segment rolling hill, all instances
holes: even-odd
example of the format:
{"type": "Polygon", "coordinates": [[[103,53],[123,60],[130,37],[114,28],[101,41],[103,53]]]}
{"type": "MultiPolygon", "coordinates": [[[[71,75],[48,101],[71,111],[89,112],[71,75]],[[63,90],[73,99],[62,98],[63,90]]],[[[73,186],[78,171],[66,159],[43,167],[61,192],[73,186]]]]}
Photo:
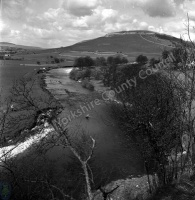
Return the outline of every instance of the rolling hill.
{"type": "Polygon", "coordinates": [[[17,49],[23,49],[30,50],[34,50],[39,49],[39,50],[43,49],[39,47],[29,46],[19,45],[11,43],[5,42],[0,42],[0,47],[2,50],[17,49]]]}
{"type": "MultiPolygon", "coordinates": [[[[154,32],[150,31],[145,31],[139,30],[137,31],[125,31],[110,33],[102,37],[97,38],[83,41],[70,46],[57,48],[47,49],[25,49],[27,51],[16,54],[16,56],[22,56],[26,60],[48,60],[52,56],[62,58],[69,62],[69,61],[73,62],[77,57],[84,56],[90,56],[94,58],[102,56],[105,57],[119,53],[126,57],[130,61],[134,61],[137,56],[141,54],[145,55],[149,58],[158,58],[161,56],[164,49],[169,50],[175,47],[176,44],[182,42],[178,38],[167,35],[154,32]]],[[[11,46],[16,46],[13,44],[8,44],[11,46]]],[[[35,47],[26,47],[29,48],[37,48],[35,47]]],[[[18,47],[22,45],[16,45],[18,47]]]]}
{"type": "Polygon", "coordinates": [[[88,40],[82,41],[73,45],[65,47],[58,48],[52,49],[47,49],[39,52],[45,52],[49,53],[54,52],[58,53],[62,55],[66,55],[70,53],[72,57],[77,57],[71,54],[78,54],[79,52],[83,54],[84,52],[89,54],[93,52],[100,55],[102,53],[109,53],[116,54],[117,52],[122,53],[127,56],[128,56],[130,60],[134,60],[135,57],[140,54],[144,54],[150,58],[153,57],[159,57],[164,49],[170,50],[175,47],[175,44],[181,42],[178,38],[171,36],[150,31],[140,30],[136,31],[124,31],[111,33],[99,38],[88,40]]]}
{"type": "MultiPolygon", "coordinates": [[[[135,52],[156,53],[160,53],[162,52],[162,48],[167,48],[169,49],[173,47],[173,42],[178,40],[177,39],[170,36],[165,37],[165,36],[152,32],[146,31],[128,31],[126,32],[122,31],[124,32],[119,32],[108,34],[103,37],[102,37],[95,39],[84,41],[68,47],[66,47],[61,50],[88,51],[110,52],[118,52],[131,53],[135,52]]],[[[179,43],[179,38],[178,41],[179,43]]]]}
{"type": "Polygon", "coordinates": [[[180,42],[180,39],[167,35],[153,32],[151,31],[123,31],[121,32],[117,32],[108,34],[102,37],[101,37],[94,39],[82,41],[73,45],[70,46],[45,50],[48,51],[62,51],[60,52],[67,51],[90,51],[95,52],[93,51],[108,52],[123,52],[128,53],[139,52],[156,53],[160,53],[162,50],[162,48],[167,48],[169,49],[174,46],[174,43],[179,42],[180,42]]]}

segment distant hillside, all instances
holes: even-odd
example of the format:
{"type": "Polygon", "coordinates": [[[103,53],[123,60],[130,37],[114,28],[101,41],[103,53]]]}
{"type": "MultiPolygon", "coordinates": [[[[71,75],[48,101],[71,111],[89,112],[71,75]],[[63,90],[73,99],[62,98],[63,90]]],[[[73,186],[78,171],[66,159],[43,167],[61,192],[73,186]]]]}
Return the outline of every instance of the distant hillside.
{"type": "MultiPolygon", "coordinates": [[[[26,60],[40,61],[41,60],[51,60],[51,56],[59,57],[63,59],[67,62],[74,62],[75,59],[82,56],[89,56],[93,58],[102,56],[106,58],[109,56],[118,55],[122,55],[126,57],[130,62],[134,62],[137,56],[141,54],[145,55],[149,58],[156,58],[156,59],[160,58],[164,49],[169,50],[176,47],[175,46],[182,41],[175,37],[150,31],[138,30],[140,31],[125,31],[110,33],[105,35],[105,36],[93,39],[82,41],[73,45],[65,47],[56,48],[48,49],[24,49],[16,53],[15,56],[26,60]]],[[[8,44],[11,45],[18,46],[18,47],[22,45],[8,44]]]]}
{"type": "Polygon", "coordinates": [[[40,50],[43,49],[39,47],[29,46],[19,45],[11,43],[5,42],[0,42],[0,48],[3,49],[25,49],[29,50],[36,49],[34,50],[38,49],[40,50]]]}
{"type": "Polygon", "coordinates": [[[71,51],[82,51],[97,52],[95,51],[102,52],[121,52],[127,54],[143,54],[160,55],[163,49],[168,49],[168,50],[175,47],[175,43],[179,43],[180,39],[167,35],[154,32],[150,31],[142,31],[138,30],[140,31],[128,31],[116,32],[105,35],[105,36],[94,39],[82,41],[71,46],[52,49],[44,50],[47,52],[51,52],[53,51],[61,53],[71,51]]]}
{"type": "Polygon", "coordinates": [[[5,42],[0,42],[0,46],[12,46],[16,44],[5,42]]]}

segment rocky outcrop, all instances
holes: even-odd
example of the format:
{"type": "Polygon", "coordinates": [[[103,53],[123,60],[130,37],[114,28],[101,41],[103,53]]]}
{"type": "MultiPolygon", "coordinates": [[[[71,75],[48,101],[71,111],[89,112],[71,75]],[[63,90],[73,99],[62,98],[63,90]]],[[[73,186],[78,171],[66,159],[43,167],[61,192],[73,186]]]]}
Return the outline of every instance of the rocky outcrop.
{"type": "MultiPolygon", "coordinates": [[[[130,177],[126,179],[122,179],[120,180],[114,181],[104,187],[103,189],[107,194],[110,191],[114,190],[113,192],[109,194],[107,199],[114,200],[135,200],[133,199],[139,200],[143,200],[148,198],[151,196],[150,189],[151,189],[153,194],[156,189],[158,184],[158,179],[156,175],[150,175],[149,178],[145,175],[144,176],[136,177],[132,178],[130,177]],[[150,184],[147,182],[150,181],[150,184]],[[117,188],[116,189],[116,190],[113,189],[117,188]]],[[[94,200],[105,200],[105,198],[103,198],[103,192],[100,190],[99,190],[95,193],[95,197],[94,200]]]]}

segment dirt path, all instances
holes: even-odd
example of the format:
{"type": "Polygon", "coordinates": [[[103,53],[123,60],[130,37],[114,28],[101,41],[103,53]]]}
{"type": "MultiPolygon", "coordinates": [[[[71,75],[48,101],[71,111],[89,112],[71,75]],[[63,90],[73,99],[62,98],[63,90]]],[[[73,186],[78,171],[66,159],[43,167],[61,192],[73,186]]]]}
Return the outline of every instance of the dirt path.
{"type": "Polygon", "coordinates": [[[139,34],[142,39],[148,42],[153,43],[153,44],[162,46],[171,48],[175,48],[177,47],[170,46],[160,43],[151,41],[145,38],[140,34],[139,34]]]}

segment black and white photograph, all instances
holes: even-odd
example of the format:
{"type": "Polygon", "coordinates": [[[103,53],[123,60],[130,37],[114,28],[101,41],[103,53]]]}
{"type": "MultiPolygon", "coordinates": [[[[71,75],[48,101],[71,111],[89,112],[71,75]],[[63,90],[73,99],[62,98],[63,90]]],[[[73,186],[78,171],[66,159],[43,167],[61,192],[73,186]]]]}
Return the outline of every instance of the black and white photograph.
{"type": "Polygon", "coordinates": [[[195,0],[0,0],[0,200],[195,200],[195,0]]]}

